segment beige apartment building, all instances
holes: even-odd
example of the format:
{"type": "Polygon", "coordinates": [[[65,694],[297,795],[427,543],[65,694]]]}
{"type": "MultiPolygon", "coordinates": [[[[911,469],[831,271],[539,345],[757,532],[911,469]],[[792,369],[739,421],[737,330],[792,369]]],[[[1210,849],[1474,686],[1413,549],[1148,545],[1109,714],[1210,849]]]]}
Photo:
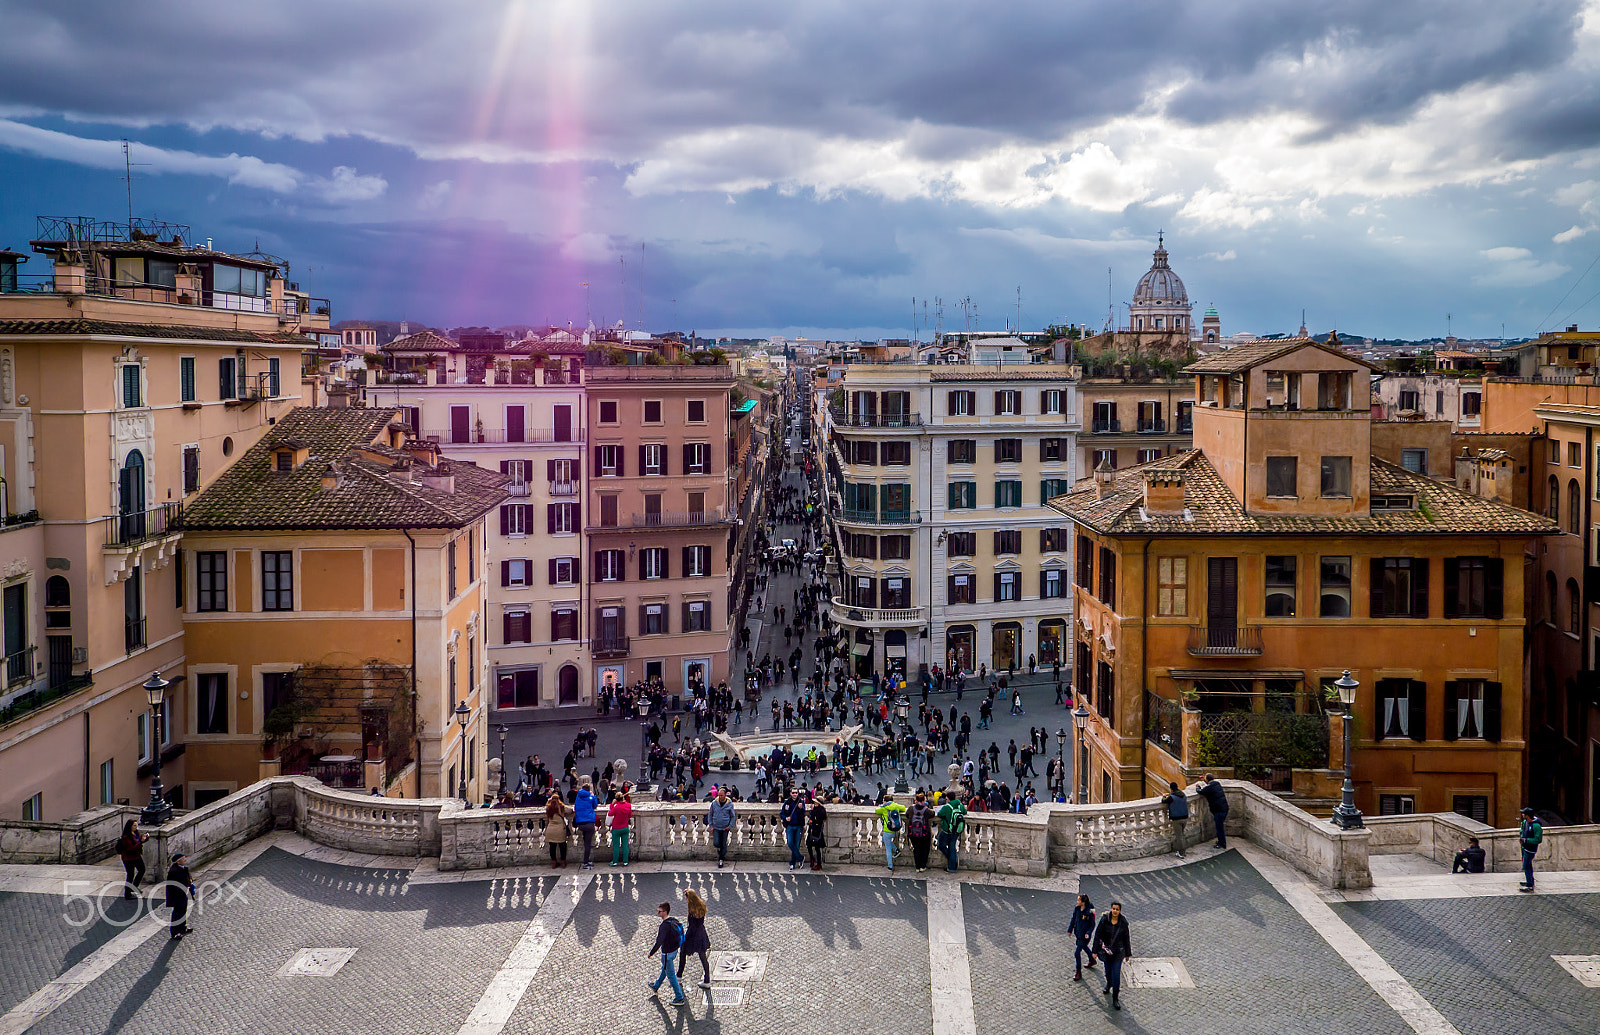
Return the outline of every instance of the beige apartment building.
{"type": "Polygon", "coordinates": [[[327,326],[327,304],[292,289],[273,262],[191,246],[187,228],[143,222],[131,227],[79,219],[43,219],[32,249],[52,265],[36,276],[7,274],[0,296],[0,473],[5,489],[5,524],[0,527],[0,569],[5,607],[5,683],[0,702],[0,813],[52,820],[104,802],[146,799],[154,756],[164,759],[163,783],[173,804],[191,804],[185,779],[181,532],[181,507],[299,401],[303,330],[327,326]],[[173,681],[158,736],[141,686],[155,671],[173,681]]]}
{"type": "Polygon", "coordinates": [[[588,628],[583,605],[582,564],[585,553],[581,504],[584,481],[586,429],[583,346],[572,339],[508,341],[498,334],[473,334],[461,342],[424,330],[383,346],[389,365],[363,388],[367,406],[399,406],[403,419],[425,441],[436,443],[445,456],[504,474],[509,494],[488,525],[487,649],[496,719],[514,720],[534,710],[593,706],[595,683],[584,648],[588,628]]]}
{"type": "Polygon", "coordinates": [[[855,364],[849,365],[817,414],[839,588],[829,612],[847,636],[857,673],[902,670],[913,676],[921,667],[1024,669],[1031,656],[1039,665],[1071,661],[1060,648],[1070,637],[1071,530],[1044,502],[1069,490],[1077,475],[1078,390],[1065,364],[855,364]]]}
{"type": "Polygon", "coordinates": [[[736,463],[732,392],[736,380],[727,365],[665,365],[594,366],[585,372],[589,475],[583,487],[586,564],[582,603],[592,623],[588,636],[593,677],[597,686],[660,678],[670,694],[727,679],[732,624],[730,620],[730,558],[736,543],[741,464],[736,463]]]}
{"type": "Polygon", "coordinates": [[[1191,377],[1125,376],[1090,376],[1080,379],[1078,388],[1083,410],[1083,435],[1079,439],[1079,471],[1093,472],[1105,461],[1113,470],[1160,459],[1190,449],[1193,414],[1193,381],[1191,377]]]}

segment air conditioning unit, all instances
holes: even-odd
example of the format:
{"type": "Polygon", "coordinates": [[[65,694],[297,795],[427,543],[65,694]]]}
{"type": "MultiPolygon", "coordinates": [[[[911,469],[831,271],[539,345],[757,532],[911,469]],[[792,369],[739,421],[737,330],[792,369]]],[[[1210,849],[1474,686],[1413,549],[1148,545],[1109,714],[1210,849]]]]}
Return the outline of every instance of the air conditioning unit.
{"type": "Polygon", "coordinates": [[[83,664],[88,662],[88,652],[86,647],[73,647],[71,654],[71,662],[74,664],[83,664]]]}

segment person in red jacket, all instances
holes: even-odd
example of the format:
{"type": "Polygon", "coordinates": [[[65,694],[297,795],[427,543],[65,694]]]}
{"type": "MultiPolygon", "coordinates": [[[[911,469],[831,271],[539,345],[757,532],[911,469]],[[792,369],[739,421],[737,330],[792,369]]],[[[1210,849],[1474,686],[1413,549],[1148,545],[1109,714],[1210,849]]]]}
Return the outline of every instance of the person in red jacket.
{"type": "Polygon", "coordinates": [[[629,839],[633,809],[630,793],[624,792],[608,806],[607,812],[611,831],[612,854],[611,867],[620,865],[625,867],[629,865],[629,839]]]}

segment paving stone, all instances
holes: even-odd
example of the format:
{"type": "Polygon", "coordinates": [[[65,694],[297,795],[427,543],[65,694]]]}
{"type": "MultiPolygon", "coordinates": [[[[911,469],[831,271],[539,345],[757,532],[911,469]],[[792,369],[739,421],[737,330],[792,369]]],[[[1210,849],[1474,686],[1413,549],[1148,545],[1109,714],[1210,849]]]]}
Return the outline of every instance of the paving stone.
{"type": "Polygon", "coordinates": [[[0,1015],[5,1013],[97,950],[147,910],[144,902],[124,902],[116,891],[108,894],[94,904],[95,923],[77,927],[68,919],[81,920],[90,915],[90,906],[80,901],[69,905],[58,895],[28,894],[0,892],[0,927],[8,948],[5,965],[0,968],[0,1015]]]}

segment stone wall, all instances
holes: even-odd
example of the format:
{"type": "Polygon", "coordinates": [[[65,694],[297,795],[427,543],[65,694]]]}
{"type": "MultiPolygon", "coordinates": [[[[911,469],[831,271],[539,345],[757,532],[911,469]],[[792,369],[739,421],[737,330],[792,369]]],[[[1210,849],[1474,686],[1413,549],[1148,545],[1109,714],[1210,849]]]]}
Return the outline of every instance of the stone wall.
{"type": "Polygon", "coordinates": [[[139,816],[141,809],[131,806],[106,805],[81,812],[59,821],[47,822],[0,820],[0,861],[7,863],[50,863],[81,864],[97,862],[112,854],[124,823],[139,816]]]}
{"type": "MultiPolygon", "coordinates": [[[[1498,829],[1452,813],[1377,817],[1367,821],[1372,833],[1372,854],[1417,854],[1449,867],[1457,852],[1466,847],[1468,838],[1476,836],[1486,853],[1485,868],[1487,872],[1521,872],[1522,863],[1518,829],[1498,829]]],[[[1537,871],[1600,870],[1600,824],[1567,826],[1545,826],[1543,842],[1536,856],[1535,865],[1537,871]]]]}

